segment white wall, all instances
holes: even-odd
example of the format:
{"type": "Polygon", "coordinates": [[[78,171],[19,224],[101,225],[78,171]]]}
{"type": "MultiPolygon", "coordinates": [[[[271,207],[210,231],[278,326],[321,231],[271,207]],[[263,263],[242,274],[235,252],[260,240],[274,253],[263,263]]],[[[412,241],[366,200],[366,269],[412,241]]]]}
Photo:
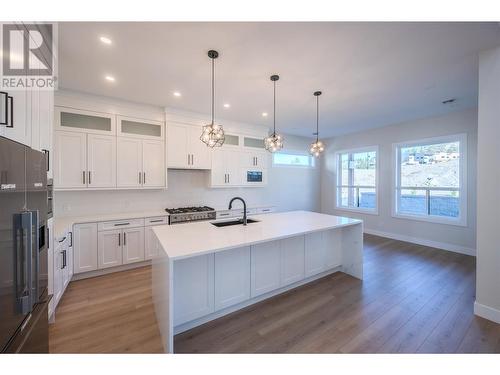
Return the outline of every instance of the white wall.
{"type": "MultiPolygon", "coordinates": [[[[306,210],[319,211],[320,182],[320,168],[308,169],[280,167],[269,168],[268,186],[260,188],[208,188],[208,171],[168,170],[168,190],[142,190],[87,191],[62,191],[54,193],[54,210],[57,217],[141,211],[193,205],[208,205],[217,208],[226,208],[231,198],[238,195],[244,198],[249,206],[272,205],[281,211],[302,209],[306,210]]],[[[97,97],[79,93],[61,91],[57,93],[56,104],[111,113],[118,113],[136,117],[159,120],[164,120],[165,109],[102,97],[97,97]]],[[[308,150],[311,140],[306,138],[286,135],[285,142],[286,148],[292,150],[308,150]]],[[[240,127],[248,131],[253,125],[227,122],[232,130],[240,127]]],[[[195,118],[200,118],[200,114],[190,114],[195,118]]]]}
{"type": "Polygon", "coordinates": [[[327,148],[325,157],[322,164],[321,185],[321,208],[322,212],[358,218],[364,220],[365,231],[401,239],[474,255],[476,244],[476,182],[477,126],[477,111],[474,109],[456,112],[443,116],[423,119],[333,138],[326,140],[327,148]],[[467,184],[468,196],[468,214],[466,227],[425,222],[392,217],[393,181],[393,165],[392,144],[400,142],[467,132],[468,138],[468,180],[467,184]],[[361,214],[338,210],[335,206],[335,194],[336,174],[335,151],[375,145],[379,145],[379,204],[378,215],[361,214]]]}
{"type": "Polygon", "coordinates": [[[478,190],[477,213],[477,283],[475,313],[486,318],[500,323],[500,209],[500,202],[498,198],[500,183],[500,48],[481,53],[479,63],[479,90],[478,113],[478,161],[477,182],[478,190]]]}

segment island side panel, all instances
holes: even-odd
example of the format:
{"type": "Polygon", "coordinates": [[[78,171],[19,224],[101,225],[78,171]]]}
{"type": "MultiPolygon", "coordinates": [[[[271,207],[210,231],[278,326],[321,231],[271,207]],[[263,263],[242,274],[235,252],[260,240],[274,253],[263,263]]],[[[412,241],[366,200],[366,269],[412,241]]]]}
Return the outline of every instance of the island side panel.
{"type": "Polygon", "coordinates": [[[359,279],[363,279],[363,223],[352,225],[341,228],[342,272],[346,273],[359,279]]]}
{"type": "Polygon", "coordinates": [[[173,263],[166,254],[159,244],[160,250],[159,255],[153,258],[152,265],[152,293],[158,327],[160,331],[163,346],[166,353],[174,353],[173,342],[174,333],[173,326],[173,296],[172,289],[173,263]]]}

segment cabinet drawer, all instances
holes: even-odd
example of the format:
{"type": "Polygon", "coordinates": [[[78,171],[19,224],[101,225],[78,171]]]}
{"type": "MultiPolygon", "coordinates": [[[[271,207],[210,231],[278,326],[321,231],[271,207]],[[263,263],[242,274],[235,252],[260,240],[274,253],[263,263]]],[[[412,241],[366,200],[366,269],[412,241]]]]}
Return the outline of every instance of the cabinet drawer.
{"type": "Polygon", "coordinates": [[[150,226],[159,225],[168,224],[168,218],[165,216],[161,216],[159,217],[151,217],[145,218],[145,226],[150,226]]]}
{"type": "Polygon", "coordinates": [[[98,231],[112,230],[116,229],[120,229],[138,227],[144,226],[144,220],[145,219],[142,218],[138,219],[127,219],[116,221],[102,222],[98,223],[98,231]]]}

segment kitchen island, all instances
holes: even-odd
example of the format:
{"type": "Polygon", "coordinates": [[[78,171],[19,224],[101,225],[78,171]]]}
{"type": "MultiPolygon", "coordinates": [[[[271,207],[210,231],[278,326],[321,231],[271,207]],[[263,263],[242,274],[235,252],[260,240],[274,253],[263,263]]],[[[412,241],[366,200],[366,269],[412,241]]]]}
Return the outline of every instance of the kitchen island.
{"type": "Polygon", "coordinates": [[[241,225],[216,227],[210,221],[153,227],[160,248],[159,255],[153,259],[152,289],[156,315],[165,352],[174,353],[173,340],[174,335],[288,290],[335,272],[343,272],[362,280],[363,270],[363,229],[361,220],[303,211],[288,212],[251,216],[256,221],[245,226],[241,225]]]}

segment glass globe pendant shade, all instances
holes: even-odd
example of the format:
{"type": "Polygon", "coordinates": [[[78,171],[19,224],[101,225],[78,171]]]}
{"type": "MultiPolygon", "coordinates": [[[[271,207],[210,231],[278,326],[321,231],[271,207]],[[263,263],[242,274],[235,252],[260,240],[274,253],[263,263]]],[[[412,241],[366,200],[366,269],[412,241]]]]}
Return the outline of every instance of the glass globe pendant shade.
{"type": "Polygon", "coordinates": [[[322,141],[318,140],[310,144],[310,154],[316,157],[319,157],[322,152],[324,151],[325,147],[324,143],[322,141]]]}
{"type": "Polygon", "coordinates": [[[199,139],[209,147],[213,148],[214,147],[220,147],[224,144],[225,140],[225,136],[224,131],[222,126],[217,124],[209,124],[202,127],[202,134],[199,139]]]}
{"type": "Polygon", "coordinates": [[[265,147],[266,150],[272,153],[281,150],[283,147],[283,137],[279,134],[274,133],[264,139],[264,143],[265,147]]]}

